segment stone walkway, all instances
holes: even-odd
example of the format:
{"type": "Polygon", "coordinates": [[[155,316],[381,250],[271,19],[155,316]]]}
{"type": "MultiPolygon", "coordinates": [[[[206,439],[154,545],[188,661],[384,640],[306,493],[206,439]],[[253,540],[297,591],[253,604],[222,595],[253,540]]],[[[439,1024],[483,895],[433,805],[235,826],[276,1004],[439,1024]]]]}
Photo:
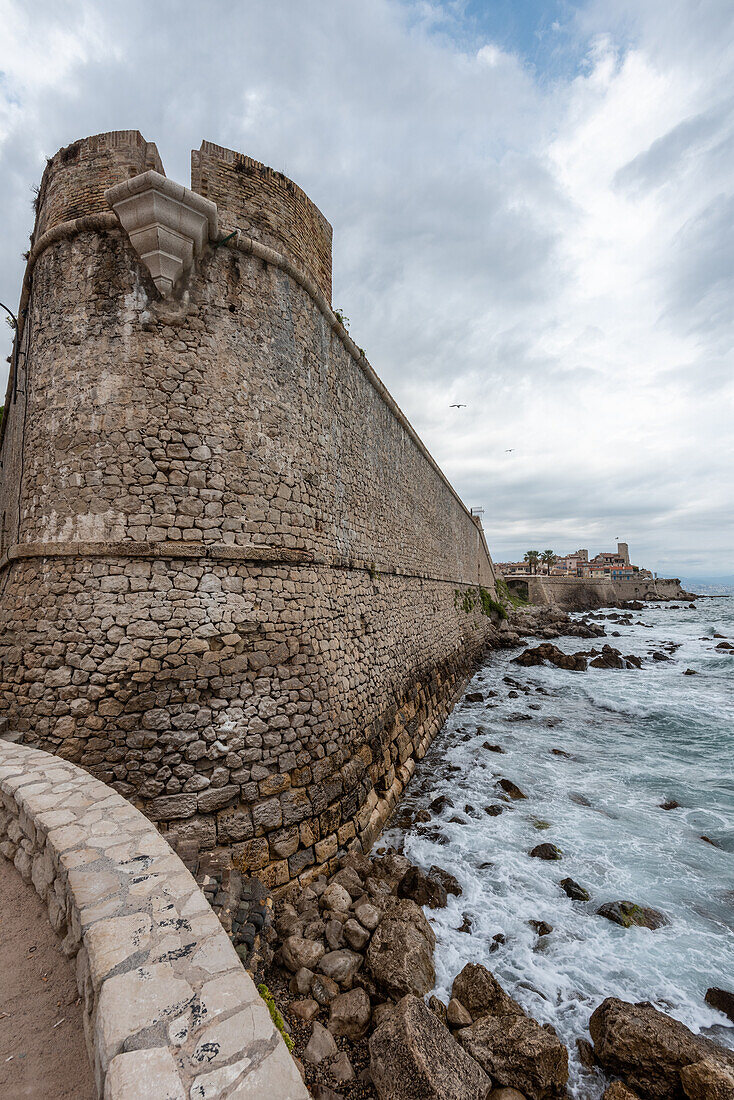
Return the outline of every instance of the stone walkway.
{"type": "Polygon", "coordinates": [[[81,1007],[79,1003],[73,966],[60,951],[59,941],[50,925],[46,908],[30,884],[26,885],[13,865],[0,856],[0,1096],[21,1100],[93,1100],[96,1095],[83,1032],[81,1007]]]}

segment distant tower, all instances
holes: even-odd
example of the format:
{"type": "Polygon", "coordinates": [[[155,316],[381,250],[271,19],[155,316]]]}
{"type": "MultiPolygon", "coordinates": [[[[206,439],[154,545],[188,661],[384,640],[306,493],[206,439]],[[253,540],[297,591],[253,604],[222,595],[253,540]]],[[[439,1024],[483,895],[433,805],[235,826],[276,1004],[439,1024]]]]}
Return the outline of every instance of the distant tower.
{"type": "Polygon", "coordinates": [[[630,565],[628,543],[619,542],[618,544],[617,551],[619,556],[622,557],[625,565],[630,565]]]}

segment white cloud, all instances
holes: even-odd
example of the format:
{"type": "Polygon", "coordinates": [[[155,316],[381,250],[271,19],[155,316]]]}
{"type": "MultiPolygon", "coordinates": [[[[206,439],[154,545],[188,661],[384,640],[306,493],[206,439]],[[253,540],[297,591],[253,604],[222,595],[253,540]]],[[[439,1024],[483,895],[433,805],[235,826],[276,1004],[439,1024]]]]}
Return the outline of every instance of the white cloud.
{"type": "Polygon", "coordinates": [[[733,572],[732,256],[734,11],[727,0],[592,0],[563,25],[564,57],[574,48],[576,64],[550,80],[492,35],[475,40],[461,4],[298,0],[249,0],[245,5],[174,3],[35,4],[31,21],[24,4],[3,0],[0,21],[9,30],[0,48],[0,198],[14,255],[0,269],[0,300],[16,301],[30,221],[30,188],[39,179],[44,155],[86,133],[133,126],[158,143],[168,174],[187,182],[189,149],[205,137],[251,154],[294,177],[335,225],[335,301],[351,317],[353,334],[469,504],[485,504],[485,528],[499,558],[532,545],[607,544],[625,535],[639,560],[671,566],[677,552],[689,571],[733,572]],[[458,413],[447,406],[458,399],[470,406],[458,413]]]}

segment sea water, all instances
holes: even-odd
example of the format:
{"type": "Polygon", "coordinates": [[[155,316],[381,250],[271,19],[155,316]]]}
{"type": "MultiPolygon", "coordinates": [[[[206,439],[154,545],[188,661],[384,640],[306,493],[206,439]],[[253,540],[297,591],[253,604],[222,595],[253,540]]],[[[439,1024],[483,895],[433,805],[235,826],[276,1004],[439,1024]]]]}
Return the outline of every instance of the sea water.
{"type": "Polygon", "coordinates": [[[484,693],[484,702],[460,702],[417,770],[400,809],[403,822],[442,793],[454,802],[426,823],[392,827],[383,838],[421,866],[439,865],[455,875],[464,891],[442,910],[425,910],[436,934],[436,994],[447,1002],[454,977],[467,962],[483,962],[535,1020],[553,1025],[570,1050],[570,1093],[578,1100],[594,1100],[604,1091],[601,1073],[582,1069],[575,1039],[587,1038],[590,1013],[607,997],[648,1001],[693,1029],[734,1048],[734,1025],[703,1002],[708,987],[734,988],[734,650],[717,649],[719,633],[734,644],[734,599],[704,599],[695,606],[650,604],[627,625],[604,619],[608,637],[597,639],[559,638],[552,642],[568,653],[608,644],[644,658],[641,670],[592,669],[582,674],[545,666],[525,668],[512,662],[520,649],[494,653],[466,690],[484,693]],[[595,912],[601,903],[624,899],[662,911],[670,923],[655,931],[617,926],[595,912]],[[591,893],[590,902],[570,901],[558,883],[568,875],[591,893]],[[563,859],[551,862],[529,857],[529,850],[546,840],[558,846],[563,859]],[[508,802],[497,782],[502,776],[514,781],[528,797],[508,802]],[[511,698],[507,675],[530,690],[511,698]],[[554,931],[540,937],[529,921],[546,921],[554,931]],[[500,816],[487,816],[484,806],[502,804],[500,816]],[[485,742],[502,747],[503,755],[486,749],[485,742]],[[679,802],[678,809],[661,809],[665,801],[679,802]],[[471,933],[458,931],[468,917],[471,933]],[[672,659],[654,661],[654,651],[672,659]]]}

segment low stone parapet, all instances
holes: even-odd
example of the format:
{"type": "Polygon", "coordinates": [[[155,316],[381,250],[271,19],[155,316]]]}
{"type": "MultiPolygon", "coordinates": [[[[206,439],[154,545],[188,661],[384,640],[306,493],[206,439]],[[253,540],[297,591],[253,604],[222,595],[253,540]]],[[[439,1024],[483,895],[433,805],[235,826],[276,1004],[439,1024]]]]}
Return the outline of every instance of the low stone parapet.
{"type": "Polygon", "coordinates": [[[73,764],[38,750],[0,740],[0,850],[47,904],[50,921],[68,957],[75,958],[78,988],[83,1003],[85,1033],[99,1096],[109,1100],[239,1100],[264,1096],[287,1100],[307,1100],[308,1093],[267,1008],[195,880],[153,825],[120,795],[73,764]]]}

